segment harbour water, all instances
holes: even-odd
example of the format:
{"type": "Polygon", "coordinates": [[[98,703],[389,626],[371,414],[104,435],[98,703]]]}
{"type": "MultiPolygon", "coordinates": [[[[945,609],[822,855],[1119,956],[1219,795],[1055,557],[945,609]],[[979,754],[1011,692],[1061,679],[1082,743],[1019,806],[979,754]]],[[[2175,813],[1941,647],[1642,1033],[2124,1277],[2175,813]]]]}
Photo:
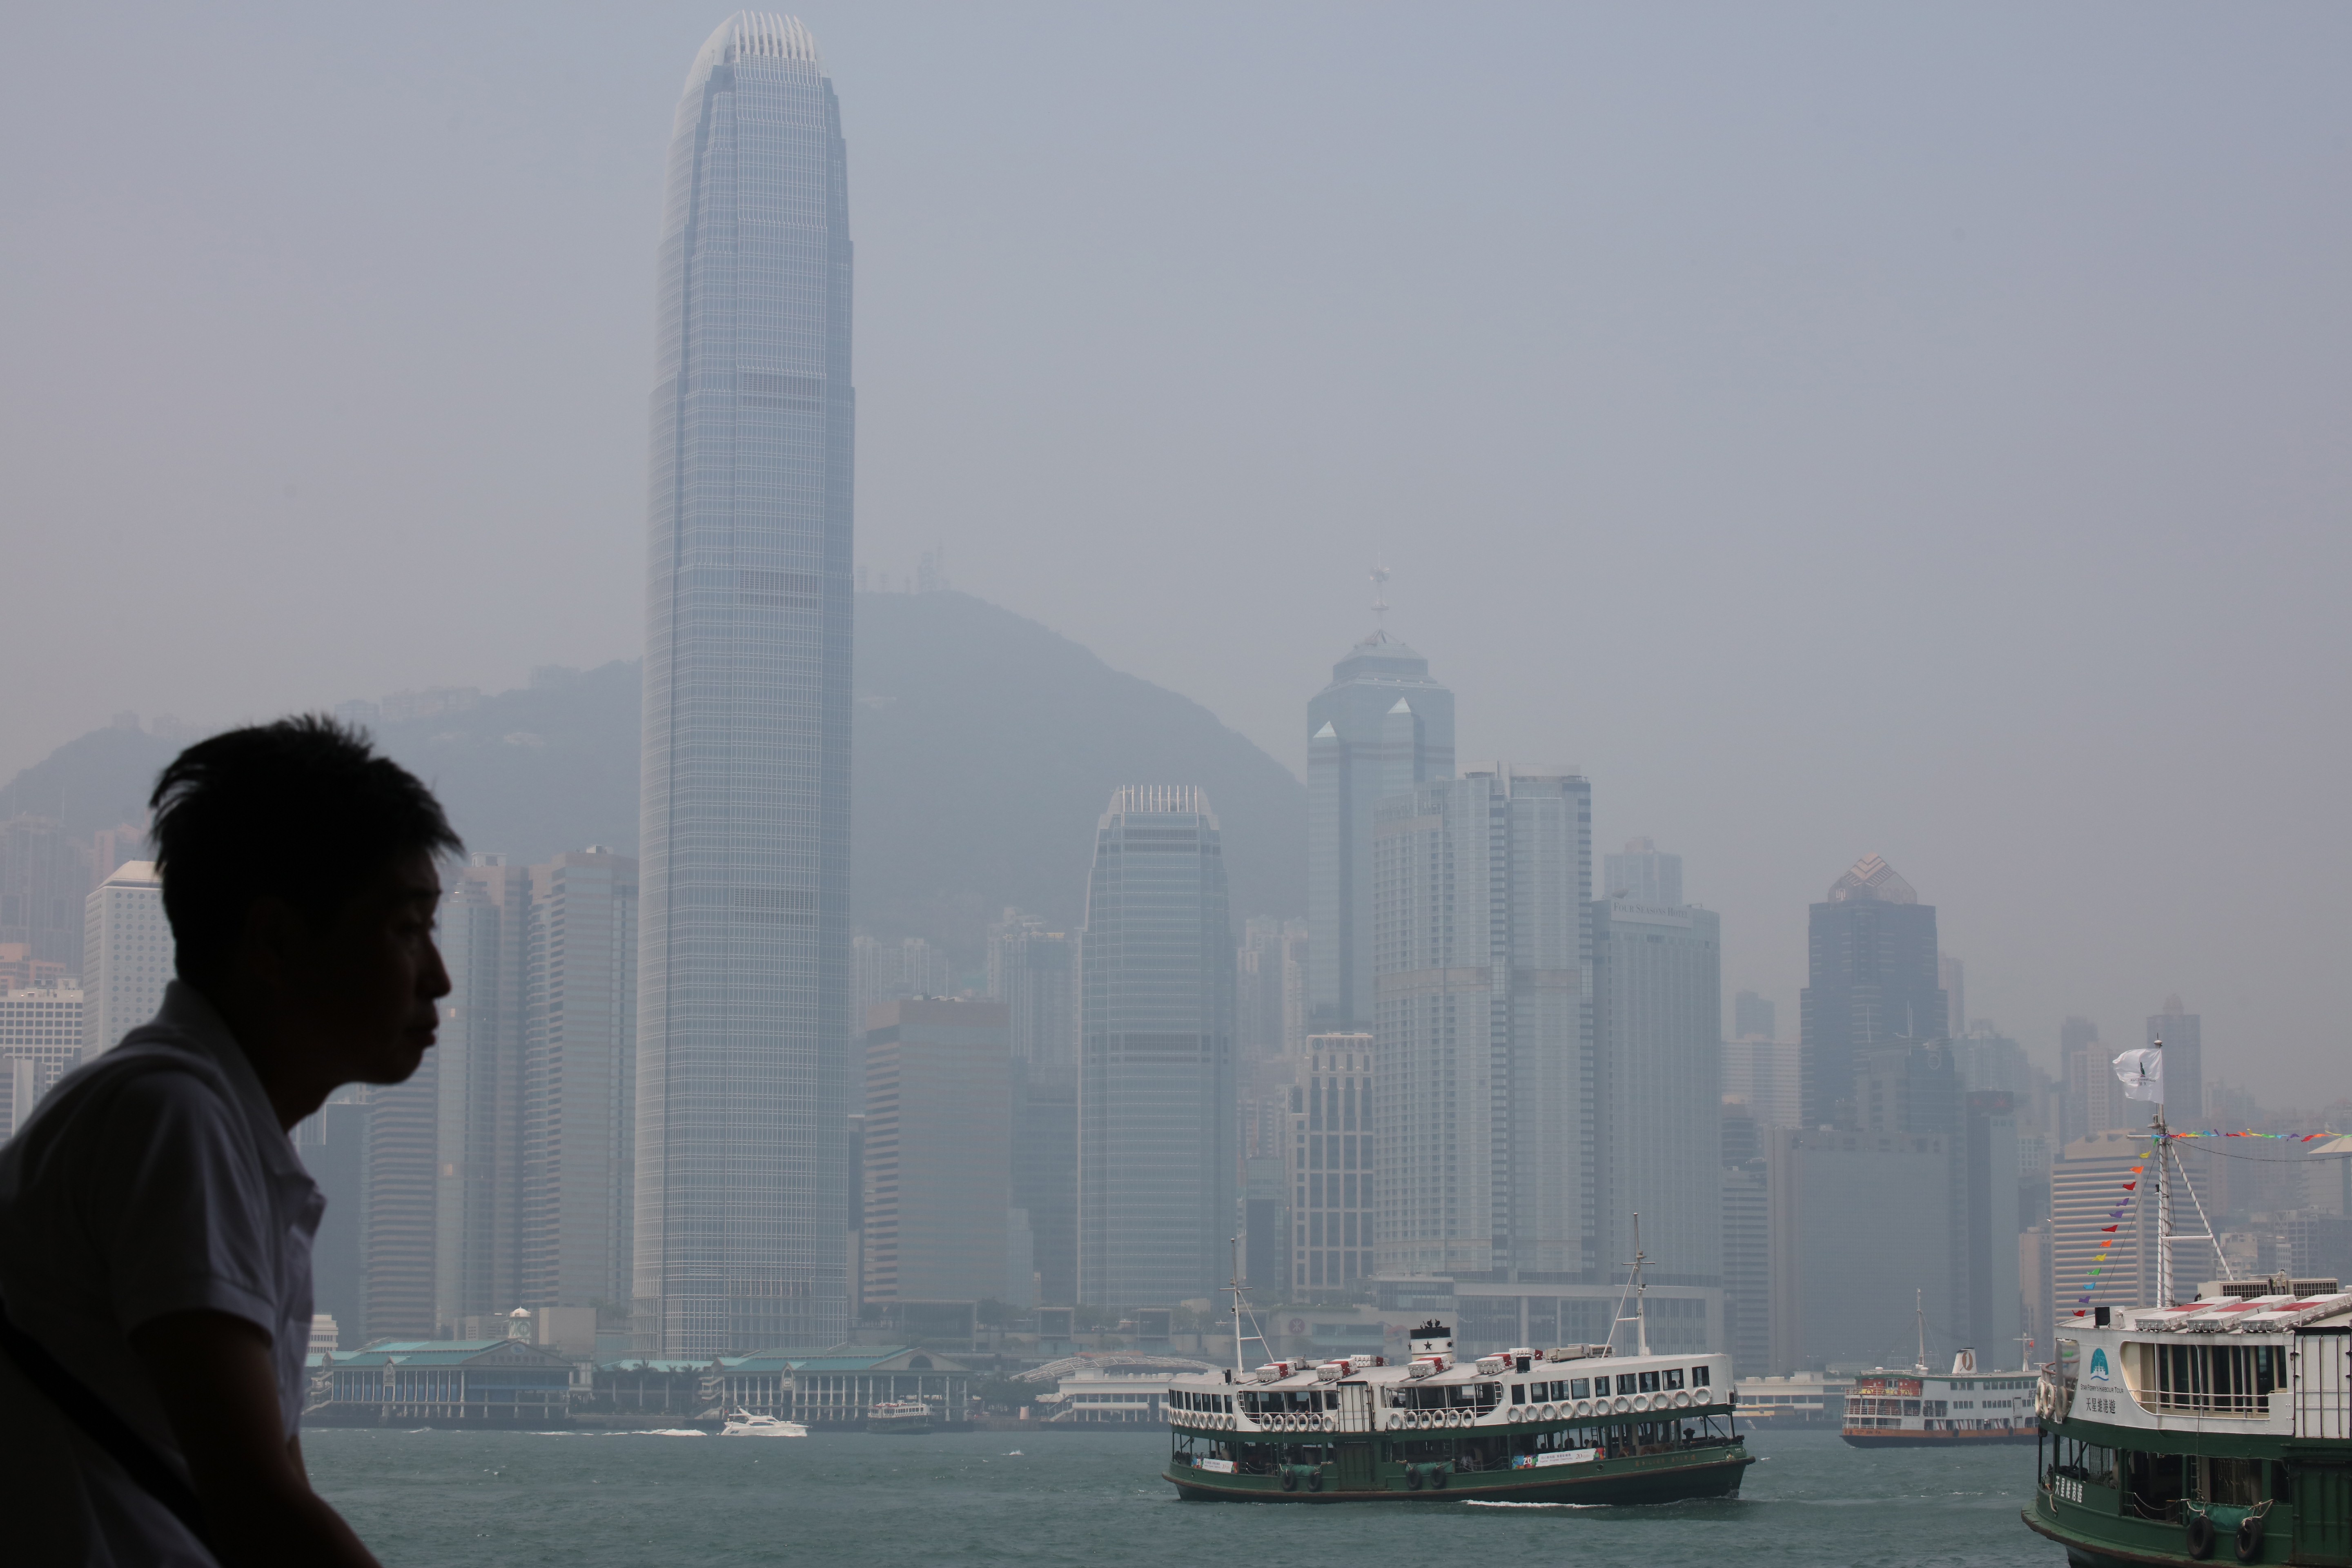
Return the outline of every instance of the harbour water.
{"type": "Polygon", "coordinates": [[[1038,1563],[1076,1565],[1278,1563],[1287,1568],[1475,1561],[1485,1565],[1635,1563],[1653,1568],[1769,1564],[2058,1568],[2060,1554],[2018,1522],[2032,1481],[2033,1448],[1854,1450],[1828,1430],[1759,1434],[1741,1500],[1633,1509],[1454,1504],[1304,1506],[1180,1503],[1157,1476],[1168,1445],[1163,1431],[1093,1430],[771,1439],[341,1429],[304,1433],[312,1479],[393,1568],[726,1568],[752,1564],[869,1565],[1038,1563]]]}

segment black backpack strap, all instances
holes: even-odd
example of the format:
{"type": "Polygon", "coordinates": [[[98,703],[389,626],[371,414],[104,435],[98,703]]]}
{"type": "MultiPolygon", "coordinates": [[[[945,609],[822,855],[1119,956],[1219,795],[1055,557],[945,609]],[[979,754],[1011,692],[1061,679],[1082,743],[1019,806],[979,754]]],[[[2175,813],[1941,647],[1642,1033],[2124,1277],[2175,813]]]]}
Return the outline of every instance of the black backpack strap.
{"type": "Polygon", "coordinates": [[[5,1315],[5,1303],[0,1303],[0,1348],[25,1376],[144,1490],[173,1513],[195,1539],[217,1558],[220,1554],[207,1533],[203,1507],[195,1493],[122,1418],[5,1315]]]}

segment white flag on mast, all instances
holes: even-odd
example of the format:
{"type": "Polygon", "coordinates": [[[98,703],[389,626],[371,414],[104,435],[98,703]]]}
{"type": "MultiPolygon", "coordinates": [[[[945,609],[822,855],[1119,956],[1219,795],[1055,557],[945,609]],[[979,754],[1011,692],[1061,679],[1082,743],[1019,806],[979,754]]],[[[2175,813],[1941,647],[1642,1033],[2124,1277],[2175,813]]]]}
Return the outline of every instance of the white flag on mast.
{"type": "Polygon", "coordinates": [[[2116,1074],[2125,1086],[2125,1095],[2129,1100],[2161,1102],[2163,1099],[2162,1051],[2152,1047],[2128,1050],[2117,1055],[2113,1064],[2116,1074]]]}

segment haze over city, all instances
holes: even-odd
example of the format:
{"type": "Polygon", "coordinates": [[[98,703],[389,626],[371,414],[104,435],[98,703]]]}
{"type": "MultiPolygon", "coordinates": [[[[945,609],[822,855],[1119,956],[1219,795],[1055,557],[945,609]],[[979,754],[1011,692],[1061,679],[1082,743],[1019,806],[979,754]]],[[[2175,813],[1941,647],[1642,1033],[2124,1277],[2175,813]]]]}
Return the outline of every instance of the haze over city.
{"type": "MultiPolygon", "coordinates": [[[[1575,763],[1593,780],[1596,844],[1646,835],[1685,858],[1689,896],[1724,917],[1724,986],[1773,996],[1790,1036],[1806,969],[1804,909],[1862,854],[1883,853],[1941,914],[1941,944],[1968,962],[1968,1005],[2049,1061],[2063,1016],[2089,1015],[2124,1043],[2171,992],[2205,1017],[2204,1074],[2315,1105],[2343,1093],[2338,969],[2352,844],[2335,797],[2346,764],[2347,307],[2346,13],[2333,8],[1479,7],[859,6],[803,11],[842,93],[857,255],[858,561],[870,587],[902,585],[933,548],[949,581],[1187,697],[1303,774],[1302,704],[1372,622],[1368,565],[1391,567],[1389,624],[1457,695],[1460,763],[1575,763]]],[[[427,685],[520,686],[531,667],[637,658],[643,647],[646,411],[664,137],[703,6],[53,7],[14,16],[0,62],[9,239],[0,247],[0,501],[16,584],[0,777],[126,710],[210,725],[427,685]]]]}

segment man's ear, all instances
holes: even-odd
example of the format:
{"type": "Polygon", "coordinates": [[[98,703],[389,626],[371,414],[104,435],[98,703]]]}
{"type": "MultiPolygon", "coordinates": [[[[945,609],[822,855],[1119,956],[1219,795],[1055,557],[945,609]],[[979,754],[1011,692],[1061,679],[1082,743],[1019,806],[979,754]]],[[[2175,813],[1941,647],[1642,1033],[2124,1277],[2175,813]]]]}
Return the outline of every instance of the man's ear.
{"type": "Polygon", "coordinates": [[[236,946],[235,967],[243,970],[248,978],[272,987],[283,987],[292,976],[307,968],[308,954],[317,940],[307,917],[289,900],[278,895],[262,895],[248,904],[236,946]]]}

